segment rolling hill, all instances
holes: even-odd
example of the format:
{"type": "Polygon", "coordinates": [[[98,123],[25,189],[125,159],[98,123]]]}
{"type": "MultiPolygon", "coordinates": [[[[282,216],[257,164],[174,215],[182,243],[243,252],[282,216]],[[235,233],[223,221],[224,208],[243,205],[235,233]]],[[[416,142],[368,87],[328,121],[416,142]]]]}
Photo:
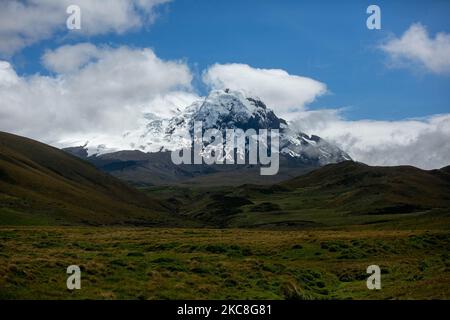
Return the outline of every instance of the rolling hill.
{"type": "Polygon", "coordinates": [[[305,175],[285,182],[280,185],[293,190],[304,190],[308,192],[327,196],[327,201],[323,205],[357,214],[405,213],[426,210],[436,208],[450,208],[450,175],[447,167],[439,170],[423,170],[410,166],[381,167],[371,166],[355,162],[348,161],[338,164],[329,165],[305,175]]]}
{"type": "Polygon", "coordinates": [[[351,161],[347,161],[336,164],[330,164],[295,178],[274,185],[260,185],[246,184],[239,187],[194,188],[173,187],[169,189],[160,187],[150,188],[148,192],[176,204],[179,212],[203,221],[208,224],[232,227],[296,228],[331,227],[348,225],[385,223],[389,225],[403,224],[413,226],[429,223],[440,223],[448,225],[450,214],[450,180],[449,167],[428,171],[409,166],[387,167],[374,167],[351,161]]]}
{"type": "MultiPolygon", "coordinates": [[[[294,178],[274,184],[245,184],[238,186],[203,183],[180,184],[169,186],[155,186],[137,190],[124,182],[99,170],[92,164],[60,150],[33,140],[6,133],[0,133],[0,225],[107,225],[235,227],[244,228],[316,228],[385,223],[389,225],[404,224],[437,223],[448,225],[450,209],[450,167],[428,171],[409,166],[387,167],[374,167],[351,161],[327,165],[294,178]]],[[[164,160],[153,164],[164,168],[164,160]]],[[[246,175],[241,175],[242,181],[246,181],[246,175]]]]}
{"type": "Polygon", "coordinates": [[[120,180],[98,170],[91,164],[60,150],[27,138],[20,137],[12,134],[0,132],[0,224],[56,224],[60,225],[75,224],[101,225],[106,224],[159,225],[176,225],[177,221],[162,201],[156,200],[129,186],[120,180]]]}
{"type": "MultiPolygon", "coordinates": [[[[103,171],[137,186],[153,186],[185,184],[190,185],[217,186],[236,186],[244,183],[271,184],[292,178],[329,163],[335,163],[351,159],[349,155],[335,145],[315,135],[309,135],[289,125],[287,121],[279,117],[259,98],[246,96],[244,92],[230,90],[212,90],[206,97],[194,102],[189,106],[179,109],[169,118],[160,118],[151,113],[144,114],[140,125],[130,131],[126,132],[111,145],[108,141],[98,140],[94,137],[76,140],[87,142],[82,146],[69,146],[64,150],[90,162],[103,171]],[[221,131],[225,142],[227,130],[266,130],[279,132],[279,147],[280,169],[277,175],[261,177],[259,165],[236,166],[228,165],[174,165],[171,160],[169,152],[184,149],[187,140],[191,140],[194,129],[194,123],[202,123],[202,130],[212,129],[221,131]]],[[[248,161],[248,148],[245,152],[239,151],[235,156],[248,161]]],[[[207,152],[202,152],[203,157],[208,157],[207,152]]]]}

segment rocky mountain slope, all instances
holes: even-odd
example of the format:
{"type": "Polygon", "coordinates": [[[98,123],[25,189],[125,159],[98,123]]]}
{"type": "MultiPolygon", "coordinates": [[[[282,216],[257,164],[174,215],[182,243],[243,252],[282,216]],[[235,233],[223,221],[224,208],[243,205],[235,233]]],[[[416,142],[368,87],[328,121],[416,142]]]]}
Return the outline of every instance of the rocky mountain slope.
{"type": "Polygon", "coordinates": [[[132,131],[125,132],[119,140],[122,150],[111,152],[118,149],[105,141],[91,140],[81,147],[72,147],[64,149],[77,156],[89,160],[101,169],[130,182],[141,185],[168,184],[191,181],[207,175],[209,182],[222,179],[223,184],[237,184],[249,182],[275,183],[327,164],[350,160],[350,156],[335,146],[315,135],[310,135],[292,129],[286,121],[280,118],[258,98],[246,96],[239,91],[221,90],[214,90],[206,97],[179,111],[171,119],[162,119],[152,114],[145,114],[140,127],[132,131]],[[253,129],[257,132],[262,129],[279,130],[280,138],[279,149],[281,170],[276,177],[259,177],[258,165],[214,165],[210,166],[200,165],[174,165],[170,159],[170,152],[191,146],[195,122],[201,122],[203,130],[210,129],[217,129],[223,132],[224,140],[226,136],[226,129],[239,129],[244,130],[253,129]]]}

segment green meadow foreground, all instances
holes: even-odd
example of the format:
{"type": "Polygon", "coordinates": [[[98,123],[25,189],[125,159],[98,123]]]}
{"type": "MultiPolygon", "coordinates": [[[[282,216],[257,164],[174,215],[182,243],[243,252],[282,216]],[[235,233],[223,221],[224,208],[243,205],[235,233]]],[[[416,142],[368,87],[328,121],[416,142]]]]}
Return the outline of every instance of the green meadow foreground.
{"type": "MultiPolygon", "coordinates": [[[[297,177],[275,184],[216,185],[222,178],[216,175],[194,182],[160,186],[139,186],[139,190],[99,170],[91,164],[60,150],[26,138],[0,132],[0,299],[450,299],[450,166],[435,170],[423,170],[409,166],[387,167],[373,167],[350,161],[325,166],[297,177]],[[368,290],[366,286],[367,268],[371,265],[379,265],[382,271],[381,290],[368,290]],[[81,290],[69,291],[66,286],[67,268],[70,264],[81,267],[81,290]]],[[[241,174],[239,181],[248,182],[249,175],[241,174]]]]}
{"type": "Polygon", "coordinates": [[[214,229],[87,227],[7,227],[0,227],[0,299],[261,299],[450,299],[450,233],[447,227],[435,227],[431,230],[389,230],[357,226],[343,230],[270,231],[264,230],[214,229]],[[366,286],[366,267],[375,263],[382,268],[381,290],[368,290],[366,286]],[[72,291],[66,289],[66,268],[73,264],[81,266],[81,289],[72,291]]]}

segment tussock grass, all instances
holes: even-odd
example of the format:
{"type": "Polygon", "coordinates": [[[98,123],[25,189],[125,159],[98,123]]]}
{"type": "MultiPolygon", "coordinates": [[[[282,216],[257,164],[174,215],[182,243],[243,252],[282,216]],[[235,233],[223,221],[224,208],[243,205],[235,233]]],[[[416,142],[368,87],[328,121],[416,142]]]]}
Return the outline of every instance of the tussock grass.
{"type": "Polygon", "coordinates": [[[263,231],[235,229],[182,229],[71,227],[0,227],[0,299],[7,299],[450,299],[450,238],[447,230],[374,230],[358,228],[339,230],[285,231],[263,231]],[[366,267],[372,264],[379,264],[382,270],[382,290],[374,291],[366,289],[366,267]],[[66,287],[66,267],[72,264],[80,265],[82,272],[82,290],[68,291],[66,287]]]}

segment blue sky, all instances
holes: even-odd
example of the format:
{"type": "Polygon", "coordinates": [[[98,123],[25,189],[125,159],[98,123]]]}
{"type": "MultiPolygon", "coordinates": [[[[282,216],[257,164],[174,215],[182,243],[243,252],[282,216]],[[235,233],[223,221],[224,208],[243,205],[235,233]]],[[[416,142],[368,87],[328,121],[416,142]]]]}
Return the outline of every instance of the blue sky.
{"type": "Polygon", "coordinates": [[[93,43],[116,46],[151,47],[161,59],[181,59],[186,61],[198,77],[194,83],[201,94],[207,91],[199,79],[202,70],[215,63],[244,63],[256,68],[281,68],[292,74],[310,77],[326,84],[329,92],[309,105],[309,109],[334,108],[346,108],[345,115],[348,119],[396,120],[450,112],[450,76],[431,74],[421,69],[393,68],[388,66],[388,57],[376,47],[391,36],[400,36],[414,22],[421,22],[433,36],[437,32],[450,32],[450,1],[377,1],[382,13],[382,30],[370,30],[366,29],[366,9],[373,1],[294,1],[240,0],[215,1],[207,0],[178,0],[167,4],[158,10],[159,16],[153,25],[120,35],[112,34],[83,38],[58,34],[52,38],[35,44],[14,55],[12,59],[19,74],[48,73],[40,62],[40,57],[46,49],[87,40],[93,43]]]}
{"type": "Polygon", "coordinates": [[[429,169],[450,165],[450,1],[400,0],[380,1],[352,0],[341,1],[214,0],[10,0],[0,2],[0,130],[30,137],[59,147],[84,144],[107,145],[122,150],[135,144],[123,138],[124,132],[144,130],[143,113],[151,112],[161,117],[171,116],[176,108],[182,108],[205,96],[210,89],[232,88],[253,96],[260,96],[278,115],[287,119],[294,128],[306,133],[318,135],[346,151],[353,159],[373,165],[392,165],[407,164],[429,169]],[[81,30],[68,30],[66,26],[66,7],[76,3],[81,9],[81,30]],[[366,27],[367,9],[373,3],[381,8],[381,30],[370,30],[366,27]]]}

